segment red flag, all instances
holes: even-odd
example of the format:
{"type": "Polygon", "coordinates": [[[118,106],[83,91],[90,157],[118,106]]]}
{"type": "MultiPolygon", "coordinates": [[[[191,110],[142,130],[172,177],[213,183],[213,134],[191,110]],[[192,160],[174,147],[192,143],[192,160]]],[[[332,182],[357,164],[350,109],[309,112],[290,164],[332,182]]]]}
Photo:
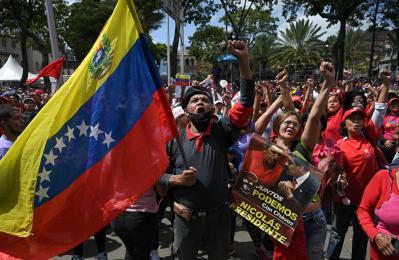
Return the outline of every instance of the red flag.
{"type": "Polygon", "coordinates": [[[38,74],[35,78],[29,79],[25,82],[28,84],[32,84],[38,80],[40,78],[45,76],[52,77],[58,79],[60,73],[62,68],[63,63],[65,59],[66,58],[62,57],[59,59],[54,61],[43,68],[38,74]]]}

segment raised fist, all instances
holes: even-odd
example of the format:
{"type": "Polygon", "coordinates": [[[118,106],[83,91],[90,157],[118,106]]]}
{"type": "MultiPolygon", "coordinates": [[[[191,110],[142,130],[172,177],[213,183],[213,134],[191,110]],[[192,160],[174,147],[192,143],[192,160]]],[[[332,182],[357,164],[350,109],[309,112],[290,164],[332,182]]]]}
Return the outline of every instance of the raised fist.
{"type": "Polygon", "coordinates": [[[288,73],[286,69],[284,69],[284,70],[277,74],[276,79],[279,85],[286,88],[287,86],[288,73]]]}
{"type": "Polygon", "coordinates": [[[249,55],[248,49],[244,41],[238,41],[234,40],[234,41],[229,40],[227,46],[228,44],[228,50],[241,61],[247,59],[248,59],[249,55]]]}
{"type": "Polygon", "coordinates": [[[329,62],[327,62],[323,61],[320,66],[320,74],[323,76],[324,80],[331,82],[334,82],[335,76],[335,69],[333,65],[329,62]]]}
{"type": "Polygon", "coordinates": [[[382,80],[384,83],[385,84],[390,84],[391,78],[392,74],[391,76],[391,71],[390,71],[386,69],[385,69],[381,71],[380,71],[379,75],[382,80]]]}

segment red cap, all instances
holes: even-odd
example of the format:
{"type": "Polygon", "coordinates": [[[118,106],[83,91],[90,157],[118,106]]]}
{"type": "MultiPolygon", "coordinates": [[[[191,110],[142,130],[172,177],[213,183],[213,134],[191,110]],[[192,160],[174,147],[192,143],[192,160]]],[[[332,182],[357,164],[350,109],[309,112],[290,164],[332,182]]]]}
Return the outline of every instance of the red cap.
{"type": "Polygon", "coordinates": [[[342,121],[346,120],[350,115],[357,113],[361,114],[365,119],[367,116],[367,114],[361,109],[356,107],[346,111],[343,116],[342,121]]]}
{"type": "Polygon", "coordinates": [[[0,100],[0,104],[8,104],[9,103],[9,99],[6,97],[2,97],[1,95],[0,100]]]}
{"type": "Polygon", "coordinates": [[[388,105],[388,106],[395,102],[399,102],[399,98],[393,98],[389,100],[388,105]]]}
{"type": "Polygon", "coordinates": [[[298,102],[302,103],[302,99],[301,96],[294,95],[293,97],[292,95],[292,102],[298,102]]]}
{"type": "Polygon", "coordinates": [[[41,89],[36,89],[35,92],[35,94],[40,96],[40,95],[44,94],[44,91],[41,89]]]}

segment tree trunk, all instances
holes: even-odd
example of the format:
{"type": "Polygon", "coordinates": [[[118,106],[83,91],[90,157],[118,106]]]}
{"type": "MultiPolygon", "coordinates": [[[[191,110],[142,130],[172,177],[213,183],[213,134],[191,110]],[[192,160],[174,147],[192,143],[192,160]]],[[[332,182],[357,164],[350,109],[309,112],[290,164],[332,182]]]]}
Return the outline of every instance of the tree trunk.
{"type": "Polygon", "coordinates": [[[376,2],[374,16],[373,14],[372,25],[372,41],[370,53],[370,59],[368,71],[368,78],[371,79],[372,73],[373,62],[375,46],[376,34],[376,23],[378,11],[380,0],[377,0],[376,2]]]}
{"type": "Polygon", "coordinates": [[[25,87],[25,83],[28,77],[28,64],[27,49],[26,45],[27,41],[27,35],[22,31],[20,34],[21,46],[22,62],[23,72],[21,80],[19,85],[20,85],[21,89],[23,87],[25,87]]]}
{"type": "Polygon", "coordinates": [[[170,55],[170,67],[171,71],[170,75],[174,78],[177,72],[177,53],[180,36],[179,38],[179,28],[177,23],[176,22],[174,36],[171,52],[170,55]]]}
{"type": "Polygon", "coordinates": [[[340,81],[341,80],[343,79],[343,75],[345,55],[345,47],[346,27],[346,20],[340,20],[340,26],[339,33],[337,39],[336,46],[338,51],[337,68],[337,77],[340,81]]]}

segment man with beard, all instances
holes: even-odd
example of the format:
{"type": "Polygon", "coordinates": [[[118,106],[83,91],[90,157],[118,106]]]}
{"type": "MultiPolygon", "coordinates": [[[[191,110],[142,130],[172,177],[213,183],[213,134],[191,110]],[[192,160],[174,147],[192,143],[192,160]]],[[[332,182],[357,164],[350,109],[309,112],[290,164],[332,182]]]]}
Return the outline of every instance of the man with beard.
{"type": "Polygon", "coordinates": [[[244,42],[238,41],[228,41],[228,49],[239,59],[241,81],[240,86],[241,97],[239,102],[232,108],[228,116],[221,118],[217,123],[212,120],[214,111],[212,95],[206,88],[199,86],[189,88],[182,99],[182,106],[189,119],[189,124],[181,133],[179,138],[188,161],[188,170],[184,165],[181,153],[177,150],[173,156],[176,160],[175,175],[164,174],[159,182],[165,186],[173,188],[175,218],[174,223],[174,231],[173,254],[181,260],[190,259],[195,259],[202,241],[204,248],[208,254],[208,259],[222,260],[227,258],[230,233],[230,212],[227,205],[229,173],[228,162],[228,149],[239,137],[240,129],[245,127],[250,121],[254,96],[254,84],[248,60],[248,50],[244,42]]]}
{"type": "Polygon", "coordinates": [[[0,108],[0,127],[3,131],[3,135],[0,138],[0,161],[6,153],[13,143],[22,132],[24,128],[24,123],[20,111],[16,108],[10,105],[2,105],[0,108]]]}

